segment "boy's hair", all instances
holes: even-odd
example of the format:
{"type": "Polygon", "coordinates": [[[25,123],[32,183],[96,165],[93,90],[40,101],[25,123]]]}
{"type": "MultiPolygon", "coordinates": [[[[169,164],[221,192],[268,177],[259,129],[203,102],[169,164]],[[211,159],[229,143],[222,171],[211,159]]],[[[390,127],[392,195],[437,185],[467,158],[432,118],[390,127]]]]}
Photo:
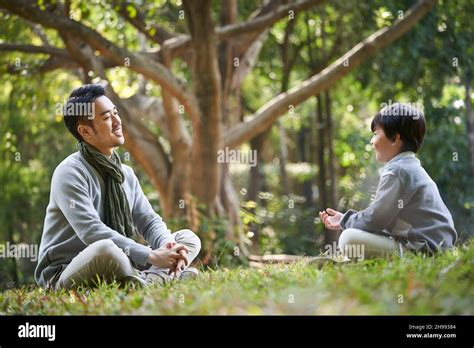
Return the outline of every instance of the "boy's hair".
{"type": "Polygon", "coordinates": [[[403,143],[401,151],[412,151],[416,153],[421,147],[425,133],[426,124],[423,113],[418,109],[406,104],[394,103],[386,106],[379,111],[372,120],[371,127],[373,133],[378,125],[382,129],[389,140],[394,141],[396,137],[398,133],[403,143]]]}
{"type": "Polygon", "coordinates": [[[94,116],[94,102],[99,97],[105,95],[105,88],[99,84],[86,84],[74,90],[70,95],[64,107],[63,111],[64,121],[67,128],[78,141],[82,141],[83,140],[77,129],[78,124],[86,124],[94,128],[92,120],[94,116]]]}

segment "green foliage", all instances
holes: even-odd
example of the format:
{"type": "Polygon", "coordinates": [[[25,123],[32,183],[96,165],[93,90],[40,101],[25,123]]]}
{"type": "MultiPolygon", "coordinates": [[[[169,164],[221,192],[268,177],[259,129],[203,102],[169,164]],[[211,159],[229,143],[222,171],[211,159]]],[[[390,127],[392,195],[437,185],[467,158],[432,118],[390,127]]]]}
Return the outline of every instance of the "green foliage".
{"type": "Polygon", "coordinates": [[[322,228],[318,220],[315,220],[315,213],[314,209],[306,209],[302,201],[301,197],[295,196],[278,198],[269,192],[261,192],[260,197],[261,205],[254,202],[246,202],[242,203],[242,211],[243,222],[247,225],[248,235],[251,241],[259,244],[259,250],[260,254],[284,253],[291,254],[300,254],[313,255],[318,254],[322,243],[322,228]],[[252,230],[258,229],[258,239],[252,230]]]}
{"type": "MultiPolygon", "coordinates": [[[[38,244],[40,239],[44,219],[44,215],[49,197],[49,183],[55,166],[72,151],[73,147],[72,135],[67,141],[62,140],[68,137],[60,118],[56,118],[56,109],[53,101],[58,99],[61,89],[43,88],[43,93],[37,93],[41,88],[41,82],[32,83],[17,77],[6,82],[0,96],[0,112],[2,119],[0,137],[0,194],[2,198],[0,202],[0,244],[8,241],[12,243],[29,243],[38,244]]],[[[31,280],[34,265],[27,263],[22,263],[14,259],[10,259],[0,263],[0,273],[3,283],[13,281],[23,283],[31,280]]],[[[60,84],[64,74],[53,77],[49,76],[42,81],[50,86],[60,84]]],[[[66,82],[63,88],[68,89],[66,82]]]]}
{"type": "Polygon", "coordinates": [[[420,154],[420,158],[426,169],[438,186],[452,214],[462,241],[473,236],[474,212],[474,188],[472,184],[472,178],[467,175],[459,175],[459,173],[469,173],[469,153],[466,144],[464,108],[458,102],[464,100],[464,93],[454,86],[446,86],[443,92],[443,97],[435,107],[427,102],[426,114],[429,115],[428,134],[420,154]]]}
{"type": "Polygon", "coordinates": [[[199,207],[193,212],[194,216],[193,220],[196,227],[190,225],[189,219],[185,217],[179,217],[171,218],[166,221],[168,228],[173,232],[183,229],[190,228],[200,237],[202,246],[199,260],[203,267],[217,267],[218,265],[233,266],[242,264],[241,255],[234,250],[239,246],[227,238],[227,233],[229,226],[229,222],[225,219],[217,217],[208,217],[205,213],[204,207],[199,207]]]}

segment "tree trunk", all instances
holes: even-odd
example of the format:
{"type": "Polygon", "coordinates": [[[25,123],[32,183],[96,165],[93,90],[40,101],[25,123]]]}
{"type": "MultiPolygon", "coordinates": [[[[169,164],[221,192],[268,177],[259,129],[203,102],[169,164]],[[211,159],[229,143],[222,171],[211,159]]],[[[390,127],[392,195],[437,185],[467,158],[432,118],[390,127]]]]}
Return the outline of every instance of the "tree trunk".
{"type": "Polygon", "coordinates": [[[327,204],[328,202],[327,198],[326,181],[326,176],[325,149],[325,127],[323,111],[322,100],[321,94],[316,97],[317,102],[316,117],[317,115],[318,154],[317,160],[318,168],[318,175],[319,197],[319,203],[323,209],[327,208],[327,204]]]}
{"type": "Polygon", "coordinates": [[[330,181],[329,199],[328,203],[333,209],[337,209],[337,199],[336,168],[336,159],[334,155],[334,141],[333,120],[331,110],[331,106],[330,91],[328,90],[324,93],[325,97],[326,117],[326,135],[328,154],[328,173],[330,181]]]}
{"type": "Polygon", "coordinates": [[[256,151],[257,159],[256,166],[251,167],[250,171],[249,182],[248,186],[246,199],[248,200],[258,202],[258,192],[261,191],[263,182],[263,152],[265,148],[270,130],[267,131],[252,139],[250,143],[251,147],[251,151],[256,151]]]}
{"type": "Polygon", "coordinates": [[[192,38],[192,45],[194,53],[193,62],[193,87],[199,109],[199,118],[193,126],[192,167],[191,188],[192,194],[196,196],[200,202],[204,204],[210,214],[214,213],[219,209],[214,209],[221,181],[220,170],[216,159],[218,150],[222,148],[221,141],[222,116],[221,111],[221,80],[219,70],[215,36],[211,10],[211,0],[193,1],[187,0],[183,2],[188,25],[192,38]]]}
{"type": "Polygon", "coordinates": [[[286,165],[288,161],[288,152],[286,138],[286,132],[282,123],[278,119],[277,123],[279,132],[280,143],[279,141],[279,168],[282,181],[282,193],[287,196],[289,195],[289,183],[288,176],[286,170],[286,165]]]}
{"type": "MultiPolygon", "coordinates": [[[[333,120],[331,110],[331,102],[329,89],[325,93],[326,122],[326,144],[328,151],[328,173],[330,181],[329,193],[328,198],[328,205],[333,209],[337,209],[337,201],[336,170],[336,159],[334,155],[334,151],[333,120]]],[[[334,231],[330,231],[326,230],[325,236],[325,240],[326,244],[330,244],[338,241],[340,233],[334,231]]]]}
{"type": "MultiPolygon", "coordinates": [[[[322,210],[328,208],[328,201],[327,178],[327,170],[325,157],[326,145],[326,138],[327,126],[325,123],[324,111],[322,103],[323,99],[321,94],[319,94],[316,99],[317,99],[317,116],[318,152],[317,161],[319,169],[318,175],[319,197],[319,203],[322,210]]],[[[334,240],[334,232],[324,228],[324,244],[331,244],[334,240]]]]}
{"type": "Polygon", "coordinates": [[[465,94],[466,116],[466,127],[467,131],[469,148],[470,158],[470,165],[471,175],[474,176],[474,121],[472,109],[471,96],[471,75],[470,71],[466,74],[465,89],[465,94]]]}
{"type": "MultiPolygon", "coordinates": [[[[298,159],[301,163],[306,163],[310,162],[309,160],[309,156],[307,155],[309,147],[308,139],[308,135],[310,130],[308,127],[302,127],[298,133],[297,141],[298,159]]],[[[313,198],[312,185],[312,180],[308,179],[303,181],[303,195],[305,198],[305,204],[304,202],[305,207],[310,207],[313,203],[312,196],[313,198]]]]}

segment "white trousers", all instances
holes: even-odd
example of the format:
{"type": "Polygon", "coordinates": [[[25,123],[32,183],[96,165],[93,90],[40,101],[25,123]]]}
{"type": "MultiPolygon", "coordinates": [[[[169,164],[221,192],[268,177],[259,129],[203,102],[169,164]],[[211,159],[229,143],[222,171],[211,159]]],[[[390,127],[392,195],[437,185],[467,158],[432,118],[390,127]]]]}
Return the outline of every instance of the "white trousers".
{"type": "Polygon", "coordinates": [[[339,248],[344,252],[344,255],[350,258],[360,257],[360,252],[363,252],[363,258],[368,258],[372,257],[385,256],[393,254],[403,254],[403,245],[395,239],[353,228],[348,228],[341,233],[338,244],[339,248]]]}

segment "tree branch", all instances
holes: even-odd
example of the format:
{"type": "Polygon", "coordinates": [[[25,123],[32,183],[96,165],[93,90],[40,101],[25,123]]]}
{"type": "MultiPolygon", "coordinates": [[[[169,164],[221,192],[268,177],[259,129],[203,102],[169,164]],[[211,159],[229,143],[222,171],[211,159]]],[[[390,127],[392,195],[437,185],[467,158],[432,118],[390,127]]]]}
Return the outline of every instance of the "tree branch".
{"type": "Polygon", "coordinates": [[[164,137],[169,140],[169,130],[165,120],[165,113],[163,105],[157,97],[153,97],[142,94],[137,93],[128,98],[122,99],[122,101],[127,109],[131,115],[144,121],[145,122],[160,126],[160,130],[164,137]]]}
{"type": "MultiPolygon", "coordinates": [[[[171,151],[174,161],[185,161],[189,160],[189,153],[192,141],[181,116],[178,111],[179,107],[175,98],[164,89],[161,91],[163,103],[164,114],[169,133],[169,139],[171,147],[171,151]]],[[[171,58],[164,53],[163,58],[165,66],[169,67],[171,63],[171,58]]]]}
{"type": "Polygon", "coordinates": [[[264,15],[256,17],[257,18],[244,22],[225,26],[216,29],[216,32],[218,40],[223,40],[243,34],[264,30],[283,18],[289,16],[290,11],[294,11],[294,14],[299,11],[303,11],[319,4],[325,0],[305,0],[278,7],[276,10],[264,15]]]}
{"type": "Polygon", "coordinates": [[[49,46],[41,46],[26,44],[20,44],[0,43],[0,51],[15,51],[28,53],[43,54],[53,55],[66,58],[71,58],[67,50],[55,47],[49,46]]]}
{"type": "Polygon", "coordinates": [[[145,22],[145,16],[141,9],[136,6],[131,2],[127,1],[126,2],[114,0],[113,3],[114,5],[118,6],[118,12],[129,22],[137,29],[141,32],[147,37],[158,44],[162,45],[164,41],[177,37],[179,36],[173,33],[172,33],[158,25],[154,25],[150,28],[145,22]],[[136,15],[132,16],[130,10],[130,5],[134,10],[135,14],[136,15]]]}
{"type": "MultiPolygon", "coordinates": [[[[241,23],[228,25],[216,28],[215,30],[217,42],[240,36],[240,35],[253,33],[256,37],[252,37],[246,47],[248,47],[260,33],[284,17],[289,15],[290,11],[296,12],[305,10],[317,5],[325,0],[306,0],[281,6],[274,10],[267,13],[263,12],[255,17],[247,21],[241,23]]],[[[183,54],[191,45],[191,38],[188,34],[166,40],[171,56],[177,56],[183,54]]]]}
{"type": "Polygon", "coordinates": [[[263,42],[266,38],[268,34],[268,30],[264,30],[259,36],[249,47],[244,55],[241,59],[239,65],[233,74],[232,79],[231,85],[231,89],[239,88],[246,76],[250,73],[257,62],[258,57],[263,46],[263,42]]]}
{"type": "Polygon", "coordinates": [[[112,2],[117,5],[119,9],[119,13],[138,30],[144,34],[149,39],[161,45],[162,47],[154,52],[154,59],[158,59],[161,63],[160,55],[166,50],[166,54],[169,54],[170,59],[178,56],[182,57],[188,62],[190,58],[186,56],[186,53],[191,46],[190,43],[190,38],[188,35],[172,33],[158,25],[154,25],[151,27],[147,26],[145,20],[145,16],[141,10],[129,2],[122,3],[122,2],[115,0],[112,2]],[[136,12],[134,18],[129,11],[129,6],[133,6],[136,12]]]}
{"type": "MultiPolygon", "coordinates": [[[[239,36],[235,43],[235,51],[237,56],[241,57],[241,64],[235,71],[232,80],[232,87],[235,88],[240,85],[240,84],[248,73],[252,70],[256,62],[261,49],[269,31],[269,27],[262,26],[264,28],[239,36]]],[[[293,3],[275,9],[271,2],[260,9],[260,11],[249,20],[246,22],[249,23],[268,22],[268,18],[272,18],[272,21],[276,21],[289,14],[290,9],[294,11],[292,18],[288,23],[288,25],[296,21],[297,12],[320,4],[322,1],[311,1],[309,2],[293,3]]]]}
{"type": "Polygon", "coordinates": [[[297,86],[285,93],[280,94],[268,102],[253,114],[250,121],[238,124],[225,132],[223,139],[225,146],[235,147],[252,138],[266,129],[282,115],[287,111],[290,105],[295,106],[308,98],[325,90],[331,86],[379,50],[397,39],[409,30],[422,18],[430,11],[435,4],[437,0],[421,0],[407,11],[404,18],[395,22],[391,27],[386,27],[376,32],[355,46],[345,54],[321,72],[304,81],[297,86]]]}
{"type": "Polygon", "coordinates": [[[18,67],[13,64],[8,65],[6,72],[10,74],[24,74],[25,69],[28,74],[43,73],[59,69],[76,69],[80,68],[79,64],[75,61],[70,59],[56,57],[55,55],[51,57],[32,66],[26,66],[22,65],[18,67]]]}
{"type": "Polygon", "coordinates": [[[41,39],[42,43],[46,46],[51,46],[49,39],[47,35],[39,24],[28,21],[26,21],[27,23],[31,28],[34,33],[41,39]]]}
{"type": "Polygon", "coordinates": [[[174,77],[172,73],[161,64],[146,58],[144,55],[131,52],[124,48],[119,47],[103,37],[97,32],[87,27],[80,23],[63,16],[59,16],[51,11],[46,12],[41,10],[33,5],[27,0],[18,0],[14,2],[6,0],[0,0],[0,7],[8,10],[13,13],[29,20],[60,31],[75,35],[93,48],[101,52],[102,55],[121,66],[129,63],[129,68],[149,78],[168,90],[170,94],[177,98],[184,107],[192,119],[198,119],[197,104],[194,95],[188,92],[183,84],[174,77]]]}
{"type": "MultiPolygon", "coordinates": [[[[47,54],[52,56],[51,58],[58,57],[57,62],[61,62],[65,67],[69,67],[77,65],[70,53],[65,49],[55,47],[51,46],[41,46],[25,44],[0,43],[0,51],[14,51],[37,54],[47,54]],[[71,62],[67,62],[68,59],[71,62]]],[[[97,57],[103,61],[105,68],[110,68],[122,65],[111,61],[103,57],[97,57]]],[[[149,51],[140,51],[133,54],[138,54],[148,58],[149,59],[154,59],[157,52],[149,51]]],[[[62,67],[59,64],[58,68],[62,67]]]]}

